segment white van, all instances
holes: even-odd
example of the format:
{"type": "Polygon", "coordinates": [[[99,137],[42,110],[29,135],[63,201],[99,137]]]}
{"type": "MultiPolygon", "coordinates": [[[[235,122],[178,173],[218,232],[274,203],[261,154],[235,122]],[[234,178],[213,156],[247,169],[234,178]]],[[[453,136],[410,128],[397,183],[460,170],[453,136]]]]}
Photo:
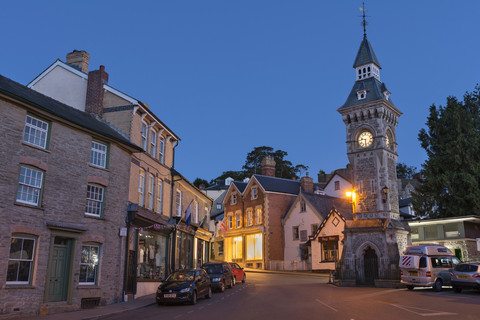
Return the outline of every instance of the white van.
{"type": "Polygon", "coordinates": [[[401,270],[401,283],[406,285],[409,290],[413,290],[414,287],[433,287],[433,291],[441,291],[442,286],[451,286],[449,270],[460,262],[450,250],[444,246],[431,244],[408,246],[403,254],[400,258],[399,266],[401,270]]]}

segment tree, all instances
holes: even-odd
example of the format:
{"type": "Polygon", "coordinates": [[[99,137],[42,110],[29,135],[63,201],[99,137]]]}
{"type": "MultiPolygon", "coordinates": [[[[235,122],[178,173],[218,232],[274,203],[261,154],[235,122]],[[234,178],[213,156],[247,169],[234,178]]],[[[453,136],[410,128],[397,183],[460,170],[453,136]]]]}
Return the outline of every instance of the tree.
{"type": "Polygon", "coordinates": [[[397,178],[402,179],[412,179],[414,175],[415,174],[416,174],[418,170],[417,169],[415,166],[407,166],[406,164],[398,162],[397,165],[396,169],[397,171],[397,178]]]}
{"type": "Polygon", "coordinates": [[[423,166],[422,172],[424,181],[413,195],[412,203],[418,215],[428,215],[432,217],[445,217],[478,214],[480,210],[480,97],[479,85],[473,92],[465,94],[462,102],[453,97],[448,97],[446,107],[431,105],[426,124],[428,129],[421,129],[418,138],[427,154],[427,159],[423,166]]]}
{"type": "Polygon", "coordinates": [[[247,176],[246,172],[242,171],[225,171],[221,174],[223,175],[218,176],[216,179],[212,180],[210,184],[212,184],[212,185],[216,183],[216,180],[224,180],[229,177],[230,177],[237,181],[241,181],[245,179],[247,176]]]}
{"type": "Polygon", "coordinates": [[[193,183],[198,189],[203,183],[204,187],[208,187],[209,185],[208,181],[204,179],[198,178],[196,178],[193,183]]]}
{"type": "Polygon", "coordinates": [[[254,174],[261,174],[262,170],[261,165],[262,160],[267,156],[272,156],[276,163],[276,176],[282,178],[290,179],[294,178],[298,178],[297,173],[300,174],[304,171],[308,170],[308,167],[301,164],[295,166],[289,161],[284,158],[289,154],[282,150],[275,150],[271,147],[265,146],[261,146],[259,147],[255,147],[252,151],[248,153],[246,159],[245,164],[243,168],[247,174],[247,176],[254,174]]]}

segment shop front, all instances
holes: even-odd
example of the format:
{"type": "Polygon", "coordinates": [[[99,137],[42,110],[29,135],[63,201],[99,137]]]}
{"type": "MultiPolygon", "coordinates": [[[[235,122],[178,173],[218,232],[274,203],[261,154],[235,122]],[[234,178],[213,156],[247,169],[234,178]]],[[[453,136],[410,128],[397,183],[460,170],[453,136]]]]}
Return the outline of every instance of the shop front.
{"type": "Polygon", "coordinates": [[[172,268],[173,270],[189,268],[199,268],[205,263],[209,261],[210,240],[212,235],[211,233],[203,229],[193,226],[187,226],[181,223],[175,227],[176,231],[175,243],[174,262],[172,268]]]}
{"type": "Polygon", "coordinates": [[[231,262],[235,262],[242,266],[249,268],[262,269],[264,268],[264,240],[263,233],[259,232],[260,233],[246,234],[240,234],[224,238],[225,248],[225,261],[231,262]]]}

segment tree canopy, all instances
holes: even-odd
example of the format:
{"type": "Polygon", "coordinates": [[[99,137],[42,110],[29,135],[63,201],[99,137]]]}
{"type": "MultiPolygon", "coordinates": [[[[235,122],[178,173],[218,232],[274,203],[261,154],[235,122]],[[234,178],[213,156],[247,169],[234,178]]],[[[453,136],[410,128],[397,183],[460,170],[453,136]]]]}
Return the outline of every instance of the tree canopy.
{"type": "Polygon", "coordinates": [[[402,179],[412,179],[414,175],[418,172],[417,168],[414,166],[409,166],[404,163],[400,163],[400,161],[397,165],[396,169],[397,171],[397,178],[402,179]]]}
{"type": "Polygon", "coordinates": [[[462,102],[453,97],[448,97],[446,107],[431,105],[426,124],[428,129],[421,129],[418,138],[427,154],[427,159],[423,166],[422,172],[424,181],[417,189],[413,196],[412,203],[417,215],[433,217],[446,217],[480,214],[480,94],[478,85],[473,92],[465,94],[462,102]]]}

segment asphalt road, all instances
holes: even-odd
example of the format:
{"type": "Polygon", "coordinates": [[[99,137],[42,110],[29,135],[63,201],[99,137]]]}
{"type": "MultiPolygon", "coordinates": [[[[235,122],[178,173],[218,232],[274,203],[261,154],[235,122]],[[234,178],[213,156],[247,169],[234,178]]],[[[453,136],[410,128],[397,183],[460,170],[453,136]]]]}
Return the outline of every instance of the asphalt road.
{"type": "Polygon", "coordinates": [[[231,320],[259,319],[263,320],[302,319],[344,319],[348,320],[381,319],[395,320],[400,319],[480,319],[480,291],[465,291],[460,294],[454,293],[452,289],[446,288],[437,294],[430,289],[417,289],[413,290],[358,287],[337,287],[327,283],[328,279],[315,277],[279,274],[259,273],[248,273],[246,284],[238,283],[233,289],[228,289],[223,293],[214,293],[213,299],[199,299],[197,305],[174,305],[160,306],[154,305],[104,319],[139,319],[143,320],[156,319],[186,319],[207,320],[224,318],[231,320]]]}

